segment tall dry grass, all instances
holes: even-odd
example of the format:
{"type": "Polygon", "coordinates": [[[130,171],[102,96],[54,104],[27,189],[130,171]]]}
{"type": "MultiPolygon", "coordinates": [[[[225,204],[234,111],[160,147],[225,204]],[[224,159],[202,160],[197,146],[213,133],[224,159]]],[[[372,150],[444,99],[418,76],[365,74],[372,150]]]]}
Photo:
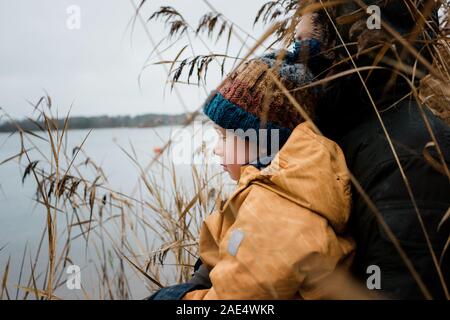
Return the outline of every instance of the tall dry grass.
{"type": "MultiPolygon", "coordinates": [[[[15,161],[24,168],[24,179],[32,179],[36,185],[36,200],[45,210],[46,226],[39,241],[38,251],[32,253],[26,246],[22,256],[19,279],[9,278],[10,260],[5,264],[0,289],[0,299],[58,299],[58,289],[65,284],[65,268],[71,261],[71,244],[75,241],[83,241],[86,250],[96,255],[96,295],[83,288],[83,298],[116,299],[140,298],[133,296],[128,280],[130,272],[134,272],[147,286],[150,292],[165,284],[164,275],[168,269],[177,283],[188,279],[197,256],[198,229],[203,218],[213,211],[222,198],[222,185],[209,176],[207,168],[192,167],[192,182],[194,187],[187,190],[180,183],[173,165],[156,158],[146,167],[142,167],[136,159],[135,153],[124,150],[139,172],[141,184],[145,192],[136,197],[117,192],[108,186],[107,174],[84,152],[83,144],[72,150],[66,150],[67,120],[63,128],[58,128],[53,120],[51,98],[44,95],[33,108],[40,111],[36,120],[43,120],[39,131],[31,132],[17,128],[21,143],[21,151],[2,162],[15,161]],[[43,139],[50,147],[50,154],[41,153],[39,159],[30,157],[29,149],[37,149],[32,139],[43,139]],[[158,166],[161,173],[171,177],[171,185],[162,185],[159,177],[150,175],[148,168],[158,166]],[[92,169],[94,178],[85,176],[80,169],[80,163],[92,169]],[[150,243],[151,239],[159,239],[159,245],[150,243]],[[173,201],[167,201],[167,189],[173,201]],[[60,220],[64,221],[64,228],[60,230],[60,220]],[[48,246],[42,251],[44,241],[48,246]]],[[[259,39],[216,10],[207,0],[202,1],[209,9],[196,26],[190,25],[180,12],[168,5],[150,13],[146,12],[148,1],[143,0],[137,3],[130,1],[136,11],[130,22],[133,29],[136,23],[142,25],[158,59],[150,64],[159,64],[165,68],[171,88],[183,106],[187,105],[176,86],[189,84],[202,87],[206,92],[207,72],[215,67],[223,75],[259,50],[272,48],[276,45],[288,46],[294,38],[295,26],[301,14],[323,7],[331,8],[340,1],[316,1],[306,6],[301,5],[295,0],[273,0],[256,10],[254,23],[268,25],[266,32],[259,39]],[[167,38],[157,44],[154,40],[146,22],[160,19],[167,25],[167,38]],[[172,59],[164,59],[162,53],[164,41],[169,42],[169,47],[181,43],[181,48],[172,59]],[[200,40],[207,52],[195,55],[193,39],[200,40]],[[217,54],[209,48],[222,38],[225,50],[217,54]],[[236,53],[229,53],[231,40],[241,42],[241,49],[236,53]]],[[[414,66],[404,66],[403,61],[392,61],[386,58],[384,62],[409,77],[418,77],[421,81],[412,92],[424,107],[429,108],[446,122],[450,123],[450,90],[449,1],[440,3],[442,18],[438,37],[430,44],[433,48],[433,64],[427,64],[418,56],[417,60],[425,65],[428,72],[424,74],[416,73],[414,66]]],[[[399,251],[427,297],[427,291],[395,237],[357,180],[352,175],[352,182],[379,219],[381,224],[399,251]]],[[[368,297],[351,281],[345,297],[368,297]]],[[[288,90],[274,78],[276,84],[302,113],[307,116],[288,90]]],[[[394,31],[390,35],[408,50],[414,52],[414,48],[394,31]]],[[[433,164],[450,177],[445,161],[433,164]]],[[[362,72],[355,65],[353,69],[335,77],[362,72]]],[[[348,51],[347,62],[352,63],[356,56],[348,51]]],[[[319,85],[332,79],[323,78],[310,86],[319,85]]],[[[344,297],[338,288],[333,297],[344,297]]],[[[418,23],[418,34],[425,25],[418,23]]],[[[163,151],[170,149],[169,140],[163,151]]],[[[410,185],[404,174],[405,185],[410,185]]],[[[361,1],[354,1],[364,8],[361,1]]],[[[355,45],[347,42],[344,47],[355,45]]],[[[187,126],[194,117],[186,121],[187,126]]],[[[388,133],[384,132],[391,143],[388,133]]],[[[378,56],[380,62],[384,57],[378,56]]]]}
{"type": "MultiPolygon", "coordinates": [[[[46,224],[34,253],[26,245],[19,266],[12,266],[9,259],[4,268],[0,292],[3,299],[60,299],[59,293],[66,284],[67,277],[66,270],[67,266],[78,262],[72,258],[74,247],[90,256],[89,263],[95,271],[93,283],[88,283],[90,288],[85,288],[86,280],[82,280],[81,298],[92,299],[120,299],[143,298],[133,295],[133,288],[127,279],[134,274],[147,286],[148,294],[172,281],[182,282],[190,278],[197,255],[197,244],[199,227],[204,218],[213,211],[217,202],[221,201],[222,187],[221,177],[212,174],[207,162],[201,165],[191,165],[191,182],[188,187],[182,184],[174,163],[157,153],[145,168],[139,162],[132,144],[129,149],[119,146],[139,172],[138,191],[134,197],[115,190],[108,181],[108,173],[87,154],[83,147],[92,130],[88,132],[81,143],[72,149],[67,145],[68,125],[68,114],[63,128],[58,128],[52,113],[51,99],[46,95],[33,108],[40,113],[34,121],[39,131],[25,131],[18,126],[16,133],[20,142],[20,152],[3,160],[0,165],[14,160],[23,170],[22,182],[32,180],[36,186],[35,201],[44,209],[46,224]],[[11,267],[20,268],[19,279],[13,279],[8,275],[11,267]],[[49,145],[50,154],[36,144],[36,138],[49,145]]],[[[205,156],[205,148],[199,148],[195,153],[205,156]]],[[[169,153],[170,147],[169,141],[164,148],[169,153]]]]}

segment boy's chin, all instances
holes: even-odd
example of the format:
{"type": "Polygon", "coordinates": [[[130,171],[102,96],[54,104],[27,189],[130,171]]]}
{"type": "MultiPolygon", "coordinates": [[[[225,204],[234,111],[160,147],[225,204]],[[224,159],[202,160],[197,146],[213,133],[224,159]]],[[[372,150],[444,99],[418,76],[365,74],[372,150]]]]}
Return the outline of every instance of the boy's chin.
{"type": "Polygon", "coordinates": [[[227,172],[229,176],[232,180],[237,182],[239,179],[239,177],[235,176],[235,175],[228,171],[227,172]]]}
{"type": "Polygon", "coordinates": [[[223,171],[227,173],[230,178],[234,181],[238,181],[239,180],[239,176],[234,173],[235,172],[230,171],[227,167],[223,166],[223,171]]]}

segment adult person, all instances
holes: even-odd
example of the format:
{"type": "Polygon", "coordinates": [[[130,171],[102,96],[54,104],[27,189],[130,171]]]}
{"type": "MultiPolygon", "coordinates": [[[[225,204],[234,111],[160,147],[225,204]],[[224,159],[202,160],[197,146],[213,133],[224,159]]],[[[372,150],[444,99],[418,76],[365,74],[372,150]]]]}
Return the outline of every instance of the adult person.
{"type": "Polygon", "coordinates": [[[434,1],[411,1],[353,1],[304,16],[297,30],[297,39],[305,39],[322,34],[324,58],[334,66],[323,70],[323,78],[336,77],[324,85],[325,93],[318,109],[317,124],[324,135],[338,143],[344,152],[348,167],[396,239],[407,258],[402,257],[392,238],[362,194],[354,188],[353,193],[353,208],[351,214],[351,230],[356,243],[356,251],[352,273],[364,283],[375,270],[379,271],[380,283],[374,285],[387,298],[400,299],[449,298],[450,258],[446,245],[449,239],[450,221],[445,215],[450,206],[450,177],[447,169],[450,165],[450,128],[425,106],[419,104],[414,92],[421,76],[429,71],[433,52],[430,44],[437,38],[437,8],[433,6],[434,1]],[[381,14],[381,29],[368,29],[366,21],[370,17],[365,6],[377,5],[381,14]],[[359,67],[359,73],[354,71],[349,76],[335,76],[359,67]],[[410,261],[412,268],[406,265],[410,261]]]}

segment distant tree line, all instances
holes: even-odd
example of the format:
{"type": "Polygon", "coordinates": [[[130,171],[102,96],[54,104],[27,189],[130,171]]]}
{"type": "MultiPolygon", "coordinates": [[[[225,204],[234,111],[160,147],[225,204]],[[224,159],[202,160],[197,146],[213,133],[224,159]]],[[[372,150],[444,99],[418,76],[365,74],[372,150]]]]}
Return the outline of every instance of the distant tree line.
{"type": "MultiPolygon", "coordinates": [[[[124,127],[134,127],[143,128],[170,125],[182,125],[194,115],[187,113],[184,114],[173,115],[163,114],[146,114],[135,116],[103,116],[85,117],[79,116],[73,117],[69,117],[68,124],[69,129],[109,128],[124,127]]],[[[11,121],[0,123],[0,132],[12,132],[18,130],[17,126],[27,131],[39,130],[46,127],[43,123],[42,117],[40,120],[29,119],[20,120],[15,122],[11,121]]],[[[65,119],[52,119],[54,126],[60,129],[64,127],[65,119]]]]}

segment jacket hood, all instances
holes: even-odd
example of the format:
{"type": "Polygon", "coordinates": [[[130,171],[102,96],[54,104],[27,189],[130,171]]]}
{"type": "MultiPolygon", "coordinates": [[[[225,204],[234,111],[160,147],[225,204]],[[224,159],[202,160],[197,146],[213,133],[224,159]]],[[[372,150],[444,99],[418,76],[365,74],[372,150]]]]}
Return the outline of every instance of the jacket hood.
{"type": "Polygon", "coordinates": [[[287,141],[273,159],[269,166],[260,170],[251,165],[241,167],[241,176],[238,183],[238,188],[234,196],[251,184],[256,184],[268,189],[314,212],[327,219],[336,232],[343,232],[350,214],[351,204],[351,188],[348,170],[342,150],[336,143],[314,132],[312,123],[308,121],[300,124],[296,127],[287,141]]]}

